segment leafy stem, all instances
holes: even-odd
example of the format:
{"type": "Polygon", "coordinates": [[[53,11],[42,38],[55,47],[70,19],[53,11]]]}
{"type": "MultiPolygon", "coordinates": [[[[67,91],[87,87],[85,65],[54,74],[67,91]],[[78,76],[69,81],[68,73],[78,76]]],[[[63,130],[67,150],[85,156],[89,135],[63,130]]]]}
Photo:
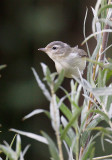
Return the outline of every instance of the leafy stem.
{"type": "MultiPolygon", "coordinates": [[[[96,61],[98,61],[98,58],[100,61],[104,61],[105,56],[105,52],[107,45],[108,41],[109,33],[108,31],[106,32],[102,32],[101,30],[102,34],[102,41],[100,45],[100,48],[98,52],[96,57],[96,61]],[[104,54],[101,54],[102,53],[104,54]]],[[[94,82],[96,81],[97,77],[98,74],[96,72],[97,64],[94,64],[92,70],[92,78],[94,82]]],[[[85,146],[80,148],[80,155],[79,158],[80,156],[80,160],[88,143],[88,139],[85,145],[85,146]]],[[[85,123],[85,127],[84,131],[85,130],[90,122],[89,123],[89,119],[93,118],[92,117],[92,114],[90,114],[87,118],[85,123]]],[[[109,10],[108,8],[107,13],[107,19],[108,17],[110,21],[112,18],[112,10],[109,10]]],[[[88,111],[91,109],[92,105],[93,104],[91,100],[89,100],[88,105],[88,111]]],[[[107,24],[106,23],[103,29],[105,30],[108,30],[110,29],[110,26],[107,24]]],[[[89,97],[91,98],[89,99],[94,99],[94,97],[92,93],[90,93],[89,97]]],[[[112,0],[108,0],[108,5],[112,4],[112,0]]],[[[105,106],[104,108],[102,105],[102,108],[105,114],[106,114],[105,106]]],[[[109,123],[109,124],[112,129],[112,124],[110,120],[109,123]]]]}
{"type": "Polygon", "coordinates": [[[77,147],[76,156],[76,160],[79,160],[79,135],[77,126],[75,130],[76,132],[76,142],[77,146],[76,149],[77,147]]]}
{"type": "Polygon", "coordinates": [[[59,129],[57,119],[56,115],[57,117],[56,111],[57,113],[56,109],[55,102],[54,96],[55,98],[54,86],[52,82],[50,89],[51,87],[51,93],[52,101],[52,105],[54,114],[54,118],[55,130],[56,138],[59,152],[59,156],[60,160],[64,160],[63,155],[62,146],[62,142],[61,141],[59,129]]]}

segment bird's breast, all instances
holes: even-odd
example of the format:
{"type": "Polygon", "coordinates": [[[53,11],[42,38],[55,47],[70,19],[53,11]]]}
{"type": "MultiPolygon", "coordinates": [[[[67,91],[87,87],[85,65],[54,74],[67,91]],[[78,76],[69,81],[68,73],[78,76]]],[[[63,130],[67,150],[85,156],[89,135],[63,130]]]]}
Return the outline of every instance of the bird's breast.
{"type": "Polygon", "coordinates": [[[59,63],[61,62],[55,62],[55,66],[58,73],[60,73],[63,69],[64,71],[65,77],[71,78],[71,74],[69,65],[63,61],[64,62],[59,63]]]}
{"type": "Polygon", "coordinates": [[[77,77],[79,77],[79,72],[80,71],[82,74],[83,72],[83,71],[86,65],[86,62],[81,58],[72,58],[74,59],[71,59],[67,60],[69,59],[64,59],[60,61],[55,61],[55,64],[57,72],[60,73],[62,69],[65,71],[65,77],[70,78],[72,78],[72,74],[73,75],[77,77]],[[78,72],[78,68],[79,70],[78,72]]]}
{"type": "Polygon", "coordinates": [[[63,68],[64,70],[64,66],[59,62],[55,62],[55,66],[58,73],[60,73],[63,68]]]}

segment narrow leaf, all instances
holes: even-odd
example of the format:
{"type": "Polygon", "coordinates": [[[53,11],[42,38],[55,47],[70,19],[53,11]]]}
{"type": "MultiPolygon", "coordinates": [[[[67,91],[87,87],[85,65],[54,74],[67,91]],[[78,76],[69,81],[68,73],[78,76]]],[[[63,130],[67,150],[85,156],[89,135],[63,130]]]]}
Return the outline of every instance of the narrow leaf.
{"type": "MultiPolygon", "coordinates": [[[[68,138],[69,136],[71,140],[71,143],[74,138],[75,140],[75,134],[72,128],[70,128],[67,133],[68,134],[68,138]]],[[[67,127],[68,122],[63,115],[62,117],[61,115],[61,121],[65,129],[66,125],[67,127]]]]}
{"type": "Polygon", "coordinates": [[[81,109],[78,109],[77,112],[75,112],[70,121],[64,129],[62,133],[61,138],[63,140],[66,134],[70,127],[72,127],[72,126],[76,120],[77,120],[79,115],[81,111],[81,109]]]}
{"type": "Polygon", "coordinates": [[[112,87],[102,87],[100,88],[94,88],[92,89],[92,93],[96,96],[103,96],[108,95],[112,95],[112,87]]]}
{"type": "MultiPolygon", "coordinates": [[[[14,142],[17,135],[18,134],[15,134],[11,142],[10,147],[11,149],[14,142]]],[[[8,156],[6,156],[6,160],[8,160],[8,156]]]]}
{"type": "MultiPolygon", "coordinates": [[[[88,8],[87,7],[86,12],[83,25],[83,29],[84,39],[86,39],[86,32],[85,27],[86,29],[85,25],[86,27],[86,21],[88,12],[88,8]]],[[[88,55],[90,58],[90,53],[87,41],[86,44],[86,46],[88,55]]]]}
{"type": "Polygon", "coordinates": [[[98,15],[102,14],[100,13],[107,9],[110,8],[112,8],[112,4],[106,4],[108,5],[104,5],[104,7],[100,8],[98,12],[98,15]]]}
{"type": "Polygon", "coordinates": [[[58,105],[56,100],[56,96],[55,93],[52,97],[50,105],[50,114],[52,121],[51,121],[53,129],[56,131],[57,130],[59,130],[60,122],[60,115],[58,105]]]}
{"type": "Polygon", "coordinates": [[[62,70],[55,82],[54,87],[54,88],[55,93],[60,86],[64,78],[64,70],[62,70]]]}
{"type": "Polygon", "coordinates": [[[24,117],[23,120],[25,120],[37,114],[38,114],[46,112],[44,109],[37,109],[33,111],[24,117]]]}
{"type": "Polygon", "coordinates": [[[54,160],[59,160],[59,154],[57,148],[54,143],[52,139],[44,132],[42,132],[42,135],[47,139],[48,143],[49,150],[51,155],[54,160]]]}
{"type": "Polygon", "coordinates": [[[9,130],[20,134],[30,138],[34,139],[43,143],[48,144],[48,143],[45,138],[39,135],[33,134],[35,133],[26,132],[14,129],[11,129],[9,130]]]}
{"type": "Polygon", "coordinates": [[[4,65],[0,65],[0,70],[1,70],[7,67],[7,65],[5,63],[4,65]]]}
{"type": "Polygon", "coordinates": [[[48,67],[48,66],[43,63],[41,63],[41,64],[45,78],[49,84],[50,83],[52,82],[50,75],[51,73],[48,67]]]}
{"type": "Polygon", "coordinates": [[[43,92],[43,93],[48,100],[50,101],[51,99],[50,93],[49,92],[45,86],[44,83],[42,83],[39,77],[34,68],[32,68],[33,73],[39,86],[43,92]]]}
{"type": "Polygon", "coordinates": [[[27,145],[22,153],[23,154],[23,158],[24,157],[30,146],[31,145],[27,145]]]}
{"type": "MultiPolygon", "coordinates": [[[[60,107],[61,112],[63,113],[68,120],[70,120],[72,116],[72,114],[69,108],[63,103],[62,103],[60,107]]],[[[57,96],[57,101],[59,101],[59,98],[57,96]]]]}
{"type": "Polygon", "coordinates": [[[17,155],[16,154],[10,147],[11,146],[0,145],[0,151],[1,149],[4,153],[4,154],[8,156],[9,160],[16,160],[17,159],[17,155]]]}
{"type": "Polygon", "coordinates": [[[103,30],[102,30],[98,32],[96,32],[87,37],[82,43],[81,45],[85,44],[87,41],[96,35],[106,32],[110,32],[111,34],[112,30],[110,29],[105,29],[103,30]]]}
{"type": "Polygon", "coordinates": [[[17,135],[16,140],[16,153],[18,157],[20,156],[21,148],[21,140],[20,135],[17,135]]]}

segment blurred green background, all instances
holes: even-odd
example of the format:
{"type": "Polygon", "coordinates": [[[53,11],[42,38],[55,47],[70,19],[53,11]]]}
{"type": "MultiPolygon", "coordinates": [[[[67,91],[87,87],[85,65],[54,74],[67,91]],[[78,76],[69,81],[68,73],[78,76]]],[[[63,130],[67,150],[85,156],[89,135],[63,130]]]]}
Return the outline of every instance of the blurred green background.
{"type": "MultiPolygon", "coordinates": [[[[87,6],[89,8],[89,12],[86,25],[86,33],[88,36],[91,32],[91,25],[92,17],[91,6],[94,6],[95,1],[85,0],[58,0],[56,1],[50,0],[1,0],[0,2],[0,64],[7,64],[7,68],[1,71],[2,76],[0,80],[0,123],[2,124],[0,136],[0,143],[3,143],[3,139],[10,143],[14,135],[15,134],[8,131],[9,128],[15,128],[21,130],[35,133],[40,135],[40,131],[43,130],[47,132],[50,136],[54,138],[54,134],[50,122],[46,116],[44,115],[35,116],[23,122],[21,120],[25,115],[29,113],[33,110],[39,108],[49,109],[49,103],[43,95],[36,82],[33,74],[31,70],[32,65],[36,70],[42,79],[43,78],[42,71],[40,66],[40,62],[46,63],[51,69],[51,71],[55,71],[54,65],[52,61],[45,54],[36,50],[41,47],[45,47],[49,42],[56,40],[60,40],[70,44],[72,47],[78,44],[80,48],[86,49],[85,46],[80,47],[80,45],[84,38],[83,35],[83,22],[87,6]]],[[[30,148],[26,155],[26,160],[44,160],[49,159],[49,152],[47,146],[41,143],[35,141],[29,138],[22,136],[22,143],[23,149],[27,144],[31,144],[30,148]]],[[[69,80],[65,78],[63,86],[69,90],[69,80]]],[[[90,46],[90,51],[92,51],[95,44],[95,40],[90,40],[89,44],[90,46]]],[[[61,96],[62,94],[59,90],[57,95],[61,96]]]]}

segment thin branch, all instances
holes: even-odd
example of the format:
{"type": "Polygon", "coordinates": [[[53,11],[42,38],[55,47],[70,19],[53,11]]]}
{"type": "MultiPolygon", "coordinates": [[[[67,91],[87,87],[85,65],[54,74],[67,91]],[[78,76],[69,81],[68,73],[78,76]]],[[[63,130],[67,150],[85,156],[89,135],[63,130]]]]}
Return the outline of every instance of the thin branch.
{"type": "Polygon", "coordinates": [[[99,160],[107,158],[111,158],[112,156],[112,155],[106,155],[108,156],[96,157],[91,160],[99,160]]]}

